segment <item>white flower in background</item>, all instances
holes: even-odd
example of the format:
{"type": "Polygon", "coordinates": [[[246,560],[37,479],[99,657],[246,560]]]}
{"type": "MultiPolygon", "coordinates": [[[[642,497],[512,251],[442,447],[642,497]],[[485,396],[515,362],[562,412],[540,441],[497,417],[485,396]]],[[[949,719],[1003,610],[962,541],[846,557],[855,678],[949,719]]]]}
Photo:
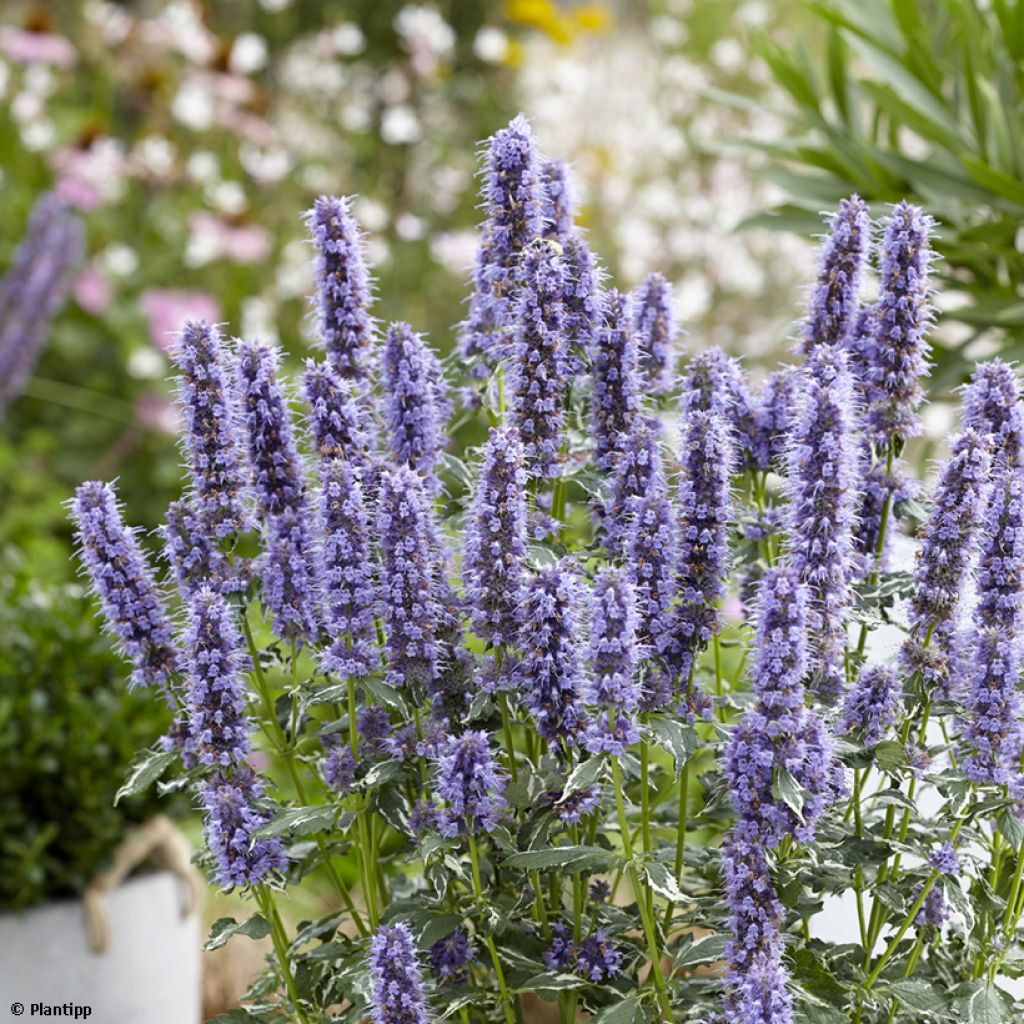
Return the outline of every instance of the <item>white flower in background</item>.
{"type": "Polygon", "coordinates": [[[274,294],[278,300],[283,301],[311,296],[314,284],[310,258],[310,245],[305,239],[293,239],[283,247],[274,284],[274,294]]]}
{"type": "Polygon", "coordinates": [[[25,70],[23,78],[23,85],[26,90],[44,99],[52,95],[57,86],[56,79],[52,70],[47,64],[35,63],[28,66],[25,70]]]}
{"type": "Polygon", "coordinates": [[[272,183],[282,180],[293,167],[294,162],[287,149],[280,147],[265,149],[244,142],[239,148],[239,159],[247,173],[257,181],[263,183],[272,183]]]}
{"type": "Polygon", "coordinates": [[[436,75],[441,63],[452,56],[456,39],[455,32],[434,7],[425,5],[408,5],[400,10],[394,20],[394,27],[410,57],[410,63],[414,74],[420,78],[430,78],[436,75]]]}
{"type": "Polygon", "coordinates": [[[406,241],[414,241],[422,239],[427,231],[427,224],[420,217],[408,212],[403,212],[395,220],[395,231],[398,237],[406,241]]]}
{"type": "Polygon", "coordinates": [[[10,70],[8,64],[4,61],[0,60],[0,100],[6,97],[8,86],[10,79],[10,70]]]}
{"type": "Polygon", "coordinates": [[[35,121],[43,116],[45,109],[45,104],[43,98],[36,94],[23,90],[15,95],[10,105],[11,114],[16,121],[23,123],[35,121]]]}
{"type": "Polygon", "coordinates": [[[220,170],[219,161],[216,155],[206,150],[196,150],[190,154],[186,163],[186,171],[190,178],[199,184],[207,184],[217,181],[220,176],[220,170]]]}
{"type": "Polygon", "coordinates": [[[249,338],[257,338],[276,345],[280,340],[276,322],[277,309],[273,299],[265,296],[252,296],[242,301],[240,324],[242,337],[249,338]]]}
{"type": "Polygon", "coordinates": [[[21,144],[28,150],[34,152],[43,152],[51,148],[56,140],[56,131],[52,122],[45,118],[39,118],[22,125],[20,132],[21,144]]]}
{"type": "Polygon", "coordinates": [[[173,144],[163,136],[151,135],[139,141],[135,148],[133,155],[135,163],[148,175],[158,178],[168,176],[175,166],[175,150],[173,144]]]}
{"type": "Polygon", "coordinates": [[[242,185],[236,181],[222,181],[208,187],[206,191],[210,204],[223,213],[234,215],[242,213],[247,207],[248,203],[245,191],[242,185]]]}
{"type": "Polygon", "coordinates": [[[353,206],[353,213],[356,220],[366,233],[381,233],[387,228],[389,221],[389,211],[387,206],[382,202],[366,196],[360,196],[355,199],[353,206]]]}
{"type": "Polygon", "coordinates": [[[133,248],[123,243],[112,243],[98,253],[96,257],[96,262],[100,270],[113,277],[128,278],[135,274],[139,266],[139,256],[133,248]]]}
{"type": "Polygon", "coordinates": [[[83,8],[85,19],[99,30],[103,42],[109,46],[117,46],[126,39],[136,24],[136,19],[119,5],[101,0],[88,0],[83,8]]]}
{"type": "Polygon", "coordinates": [[[444,231],[433,234],[430,239],[430,248],[433,259],[451,274],[461,280],[466,279],[472,268],[479,240],[476,231],[467,230],[444,231]]]}
{"type": "Polygon", "coordinates": [[[339,55],[346,56],[352,56],[357,55],[365,49],[366,41],[363,32],[356,24],[349,22],[342,22],[332,30],[331,37],[335,52],[339,55]]]}
{"type": "Polygon", "coordinates": [[[495,64],[504,62],[509,52],[509,39],[506,31],[494,26],[485,26],[479,29],[474,39],[473,50],[476,57],[482,61],[495,64]]]}
{"type": "Polygon", "coordinates": [[[151,380],[158,380],[166,377],[168,369],[167,360],[161,351],[153,345],[134,347],[128,356],[127,369],[129,374],[136,379],[151,380]]]}
{"type": "Polygon", "coordinates": [[[237,74],[248,75],[260,71],[266,66],[268,55],[268,48],[265,38],[255,33],[248,32],[239,34],[233,42],[229,58],[229,68],[237,74]]]}
{"type": "Polygon", "coordinates": [[[422,135],[420,122],[412,108],[404,104],[391,107],[384,111],[381,120],[381,137],[387,144],[398,145],[416,143],[422,135]]]}
{"type": "Polygon", "coordinates": [[[155,17],[142,23],[144,37],[157,46],[171,46],[193,64],[204,65],[212,61],[217,51],[217,39],[204,24],[199,6],[189,0],[172,0],[163,6],[155,17]]]}
{"type": "Polygon", "coordinates": [[[200,81],[186,79],[180,85],[172,103],[172,115],[182,124],[196,131],[208,130],[214,122],[215,108],[213,95],[200,81]]]}

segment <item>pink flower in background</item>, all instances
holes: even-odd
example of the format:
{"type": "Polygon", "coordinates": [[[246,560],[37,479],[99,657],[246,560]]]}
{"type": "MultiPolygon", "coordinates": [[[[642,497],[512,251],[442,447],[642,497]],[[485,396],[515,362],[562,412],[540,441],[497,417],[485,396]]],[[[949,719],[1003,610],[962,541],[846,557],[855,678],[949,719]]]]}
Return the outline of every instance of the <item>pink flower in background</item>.
{"type": "Polygon", "coordinates": [[[156,347],[166,352],[171,349],[176,335],[186,319],[202,319],[214,324],[220,317],[220,309],[216,300],[206,292],[168,289],[149,289],[141,295],[140,304],[149,321],[150,339],[156,347]]]}
{"type": "Polygon", "coordinates": [[[11,26],[0,26],[0,52],[15,63],[23,64],[42,63],[64,68],[71,68],[77,62],[77,51],[71,42],[63,36],[54,33],[32,31],[11,26]]]}
{"type": "Polygon", "coordinates": [[[195,249],[205,257],[202,262],[224,259],[243,264],[257,263],[266,259],[271,250],[271,237],[267,231],[254,225],[232,224],[210,213],[198,212],[191,216],[189,222],[195,244],[195,249]]]}
{"type": "Polygon", "coordinates": [[[85,147],[77,146],[63,147],[50,154],[50,162],[56,172],[55,190],[62,199],[79,209],[86,211],[96,209],[117,196],[126,171],[124,156],[118,144],[112,140],[100,139],[85,147]]]}
{"type": "Polygon", "coordinates": [[[110,304],[111,296],[111,286],[108,279],[92,267],[86,267],[77,277],[73,286],[73,294],[80,307],[87,312],[94,315],[98,315],[105,311],[110,304]]]}
{"type": "Polygon", "coordinates": [[[180,426],[180,412],[177,404],[165,395],[153,392],[141,395],[136,401],[135,412],[137,422],[143,427],[152,431],[172,436],[177,434],[180,426]]]}

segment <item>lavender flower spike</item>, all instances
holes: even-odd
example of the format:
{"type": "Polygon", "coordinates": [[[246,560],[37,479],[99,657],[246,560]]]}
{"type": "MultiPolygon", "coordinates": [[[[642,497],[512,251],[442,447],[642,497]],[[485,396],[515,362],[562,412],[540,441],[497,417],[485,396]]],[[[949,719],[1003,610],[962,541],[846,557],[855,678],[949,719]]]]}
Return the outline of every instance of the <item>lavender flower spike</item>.
{"type": "Polygon", "coordinates": [[[243,664],[242,641],[230,607],[218,591],[204,585],[192,597],[189,610],[189,624],[185,643],[188,653],[188,684],[187,688],[188,736],[184,748],[186,765],[198,764],[225,767],[243,764],[250,748],[250,723],[246,715],[245,692],[241,676],[243,664]]]}
{"type": "Polygon", "coordinates": [[[991,454],[1003,453],[1011,467],[1019,464],[1024,454],[1024,406],[1021,399],[1020,383],[1015,368],[1001,359],[995,358],[977,366],[963,394],[963,417],[965,427],[973,429],[991,445],[991,454]]]}
{"type": "Polygon", "coordinates": [[[664,482],[661,458],[659,431],[660,424],[656,418],[639,415],[634,418],[624,444],[612,485],[612,499],[604,511],[603,528],[609,552],[617,552],[621,547],[629,531],[631,518],[635,513],[636,502],[648,493],[658,479],[664,482]]]}
{"type": "Polygon", "coordinates": [[[382,474],[377,525],[383,556],[379,599],[385,624],[389,682],[401,687],[413,681],[432,682],[438,674],[438,638],[442,625],[443,610],[439,601],[434,571],[436,561],[433,530],[426,498],[421,482],[408,467],[398,467],[382,474]]]}
{"type": "Polygon", "coordinates": [[[800,371],[796,367],[788,366],[773,372],[765,382],[754,412],[754,430],[752,452],[754,468],[762,471],[783,469],[791,426],[796,413],[801,381],[800,371]]]}
{"type": "Polygon", "coordinates": [[[445,805],[440,812],[438,829],[443,835],[453,838],[467,832],[474,834],[493,831],[505,806],[504,791],[507,781],[495,761],[487,732],[469,730],[458,736],[451,736],[442,742],[436,754],[437,782],[437,794],[445,805]]]}
{"type": "Polygon", "coordinates": [[[659,465],[652,475],[646,494],[636,499],[632,506],[632,519],[626,535],[626,559],[636,581],[638,637],[656,650],[661,650],[671,626],[672,604],[676,591],[674,555],[677,548],[677,518],[668,495],[667,483],[659,465]]]}
{"type": "Polygon", "coordinates": [[[351,462],[335,458],[321,465],[320,509],[323,533],[320,555],[325,628],[332,643],[323,656],[324,669],[344,677],[365,675],[373,671],[378,663],[374,617],[376,603],[368,520],[357,470],[351,462]]]}
{"type": "Polygon", "coordinates": [[[295,643],[315,641],[319,628],[317,610],[319,600],[318,585],[315,574],[316,551],[311,529],[311,518],[303,510],[288,508],[271,518],[268,524],[266,543],[267,550],[263,570],[262,600],[272,617],[275,631],[282,638],[295,643]]]}
{"type": "Polygon", "coordinates": [[[417,953],[412,934],[407,925],[400,923],[380,927],[371,939],[369,965],[373,1018],[374,1024],[428,1024],[427,1003],[417,953]]]}
{"type": "Polygon", "coordinates": [[[867,206],[857,195],[841,201],[838,209],[829,219],[829,233],[822,244],[817,282],[811,294],[808,314],[804,324],[801,354],[806,355],[819,344],[845,346],[857,312],[859,289],[867,251],[871,240],[871,222],[867,206]]]}
{"type": "Polygon", "coordinates": [[[208,848],[215,858],[217,879],[223,887],[255,885],[274,870],[282,870],[288,862],[280,837],[257,839],[253,835],[268,822],[270,815],[256,806],[263,797],[263,782],[244,764],[228,775],[219,771],[203,786],[202,799],[204,810],[204,834],[208,848]]]}
{"type": "Polygon", "coordinates": [[[522,284],[517,294],[514,337],[509,378],[511,422],[518,428],[531,476],[555,476],[559,470],[561,440],[565,419],[564,405],[572,369],[563,332],[564,269],[556,247],[550,242],[537,242],[524,252],[522,262],[522,284]]]}
{"type": "Polygon", "coordinates": [[[462,572],[468,598],[469,610],[475,632],[497,648],[514,643],[518,631],[520,598],[523,582],[527,535],[526,478],[522,445],[514,428],[508,426],[491,430],[467,526],[462,572]]]}
{"type": "Polygon", "coordinates": [[[808,588],[813,621],[812,667],[820,695],[828,702],[836,702],[844,689],[845,613],[851,599],[851,577],[855,567],[853,539],[860,457],[853,398],[853,381],[842,352],[829,346],[818,346],[809,357],[806,386],[801,412],[794,424],[789,458],[790,534],[793,565],[808,588]]]}
{"type": "Polygon", "coordinates": [[[730,483],[734,464],[733,449],[725,423],[716,412],[692,411],[685,423],[681,459],[678,506],[679,516],[677,575],[678,601],[671,632],[660,651],[679,680],[687,681],[695,657],[707,644],[719,628],[718,602],[721,597],[728,568],[728,536],[731,513],[730,483]]]}
{"type": "Polygon", "coordinates": [[[289,411],[278,377],[279,354],[276,350],[260,342],[240,342],[238,348],[238,384],[247,432],[249,458],[256,500],[265,519],[287,510],[306,515],[306,489],[300,457],[295,443],[289,411]]]}
{"type": "Polygon", "coordinates": [[[914,589],[909,606],[909,633],[901,651],[901,660],[911,673],[919,673],[938,699],[948,699],[956,633],[959,627],[959,611],[965,584],[977,545],[977,528],[983,513],[990,466],[986,439],[969,428],[954,440],[949,458],[942,467],[933,500],[933,510],[925,527],[914,576],[914,589]]]}
{"type": "Polygon", "coordinates": [[[244,503],[247,492],[240,414],[235,401],[223,345],[218,328],[203,321],[187,321],[178,336],[173,357],[178,369],[177,383],[184,424],[183,444],[189,461],[195,504],[202,524],[214,540],[248,528],[248,516],[244,503]]]}
{"type": "Polygon", "coordinates": [[[637,672],[641,653],[637,641],[636,598],[627,570],[606,568],[596,579],[591,602],[591,623],[588,654],[591,672],[586,691],[586,701],[600,709],[587,732],[586,745],[593,752],[606,752],[619,755],[640,738],[635,717],[640,704],[641,690],[637,672]]]}
{"type": "Polygon", "coordinates": [[[1021,700],[1017,687],[1022,667],[1022,633],[1024,629],[1024,466],[1011,467],[1000,457],[986,514],[977,578],[978,601],[974,613],[973,656],[970,689],[966,702],[968,714],[963,733],[967,751],[962,762],[965,773],[976,781],[1003,784],[1019,780],[1021,754],[1024,747],[1024,724],[1020,720],[1021,700]]]}
{"type": "Polygon", "coordinates": [[[672,287],[661,273],[651,273],[643,281],[633,295],[634,329],[639,356],[639,369],[646,383],[656,391],[664,390],[672,376],[674,355],[672,349],[676,328],[672,304],[672,287]]]}
{"type": "Polygon", "coordinates": [[[530,126],[525,117],[519,115],[489,140],[484,171],[483,202],[486,218],[474,276],[474,289],[467,318],[460,327],[460,350],[466,358],[482,354],[492,359],[502,354],[504,329],[512,322],[510,302],[515,283],[520,253],[543,233],[543,189],[540,164],[536,154],[530,126]]]}
{"type": "Polygon", "coordinates": [[[893,670],[887,666],[874,666],[863,671],[855,686],[847,694],[842,727],[844,732],[858,732],[865,744],[871,746],[879,743],[895,720],[901,694],[899,682],[893,670]]]}
{"type": "Polygon", "coordinates": [[[538,733],[545,739],[573,742],[586,723],[581,697],[583,681],[579,661],[579,648],[576,603],[573,592],[579,587],[566,562],[541,567],[527,586],[522,606],[519,645],[522,655],[515,669],[515,678],[523,701],[535,720],[538,733]]]}
{"type": "Polygon", "coordinates": [[[367,461],[369,442],[363,414],[351,382],[338,376],[327,362],[306,361],[303,377],[303,391],[309,410],[308,428],[318,456],[322,461],[340,458],[361,466],[367,461]]]}
{"type": "Polygon", "coordinates": [[[82,257],[84,241],[82,223],[65,202],[52,192],[39,197],[32,211],[25,236],[15,252],[11,265],[0,284],[0,412],[22,392],[46,339],[50,323],[63,306],[70,292],[73,274],[82,257]]]}
{"type": "Polygon", "coordinates": [[[698,354],[689,364],[681,382],[682,391],[681,402],[683,411],[687,414],[697,411],[716,411],[730,426],[738,447],[744,451],[742,468],[752,463],[757,445],[757,430],[756,411],[739,361],[729,356],[720,348],[712,348],[698,354]]]}
{"type": "Polygon", "coordinates": [[[164,554],[172,568],[180,592],[185,599],[191,598],[205,584],[220,590],[241,588],[239,580],[234,578],[227,558],[212,542],[202,527],[199,516],[187,500],[178,500],[169,505],[161,531],[164,536],[164,554]]]}
{"type": "Polygon", "coordinates": [[[879,298],[875,308],[876,328],[874,344],[864,355],[866,366],[865,392],[867,401],[866,430],[879,449],[894,439],[902,441],[920,432],[917,409],[924,395],[920,378],[928,373],[925,332],[933,320],[929,300],[929,268],[933,258],[929,240],[934,221],[917,208],[904,201],[895,207],[887,225],[882,246],[879,298]]]}
{"type": "Polygon", "coordinates": [[[564,246],[573,233],[574,219],[574,203],[569,178],[568,169],[562,161],[555,159],[544,159],[541,165],[541,179],[543,199],[542,212],[545,237],[555,240],[564,246]]]}
{"type": "Polygon", "coordinates": [[[605,294],[602,304],[600,325],[596,333],[593,355],[593,378],[592,411],[596,461],[599,469],[608,471],[617,465],[628,433],[639,407],[640,386],[637,368],[637,351],[632,329],[632,316],[628,296],[612,289],[605,294]]]}
{"type": "Polygon", "coordinates": [[[564,287],[563,332],[571,355],[569,361],[570,371],[574,376],[581,371],[585,359],[593,350],[595,335],[601,316],[599,291],[602,275],[589,246],[578,234],[574,234],[563,242],[564,287]]]}
{"type": "Polygon", "coordinates": [[[407,323],[395,323],[389,327],[386,336],[383,362],[386,393],[386,417],[392,451],[397,461],[411,467],[422,475],[432,491],[438,487],[434,469],[438,456],[445,443],[442,407],[438,401],[442,396],[435,386],[436,359],[420,335],[414,332],[407,323]]]}
{"type": "Polygon", "coordinates": [[[374,341],[374,324],[368,312],[372,297],[369,273],[366,266],[361,232],[352,214],[351,198],[321,196],[304,218],[316,251],[314,266],[316,285],[315,305],[320,335],[325,345],[330,364],[341,377],[364,378],[369,375],[374,341]]]}
{"type": "Polygon", "coordinates": [[[164,605],[134,531],[124,525],[113,485],[93,481],[80,484],[71,506],[71,515],[75,523],[80,558],[100,599],[108,628],[117,637],[122,652],[133,664],[132,683],[166,688],[171,676],[182,669],[182,661],[164,605]]]}

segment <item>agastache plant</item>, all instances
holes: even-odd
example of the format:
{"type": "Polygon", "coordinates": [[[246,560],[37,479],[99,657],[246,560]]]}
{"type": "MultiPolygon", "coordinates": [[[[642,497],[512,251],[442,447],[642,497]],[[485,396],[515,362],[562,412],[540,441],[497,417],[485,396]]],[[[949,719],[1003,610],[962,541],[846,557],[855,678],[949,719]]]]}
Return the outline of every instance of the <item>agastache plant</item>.
{"type": "Polygon", "coordinates": [[[640,371],[648,385],[658,390],[665,388],[673,373],[675,354],[673,350],[676,329],[671,286],[662,274],[655,272],[645,278],[634,294],[633,306],[634,314],[634,326],[640,371]]]}
{"type": "Polygon", "coordinates": [[[1024,1002],[1010,990],[1024,956],[1024,862],[1020,836],[1024,603],[1024,492],[1019,391],[1012,366],[996,361],[976,369],[934,484],[904,502],[902,481],[914,481],[924,335],[928,320],[926,215],[901,203],[880,228],[853,199],[835,215],[806,324],[816,323],[807,357],[767,378],[719,348],[698,352],[681,366],[679,385],[655,385],[658,332],[613,280],[599,304],[596,262],[567,218],[560,168],[545,165],[520,118],[488,143],[483,240],[472,311],[487,313],[480,351],[445,372],[410,324],[377,353],[366,266],[351,199],[320,199],[311,218],[323,362],[300,360],[204,324],[182,324],[178,371],[188,482],[153,541],[125,525],[111,484],[84,482],[71,505],[82,561],[135,682],[156,687],[177,711],[172,731],[139,759],[122,791],[129,796],[157,779],[173,791],[190,787],[204,822],[201,866],[255,915],[237,930],[269,937],[272,959],[238,1014],[256,1024],[317,1024],[332,1017],[396,1024],[574,1021],[769,1024],[881,1024],[1024,1019],[1024,1002]],[[447,426],[447,386],[471,385],[477,394],[455,430],[447,426]],[[885,239],[877,273],[866,257],[876,237],[885,239]]]}

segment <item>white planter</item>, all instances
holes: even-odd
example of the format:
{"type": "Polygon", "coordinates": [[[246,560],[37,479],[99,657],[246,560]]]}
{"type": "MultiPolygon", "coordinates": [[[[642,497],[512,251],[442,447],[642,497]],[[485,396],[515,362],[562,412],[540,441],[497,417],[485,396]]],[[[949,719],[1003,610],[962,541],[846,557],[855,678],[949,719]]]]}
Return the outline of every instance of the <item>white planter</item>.
{"type": "Polygon", "coordinates": [[[41,1010],[33,1016],[31,1003],[59,1006],[68,1003],[92,1008],[89,1017],[77,1016],[95,1024],[198,1024],[201,1018],[200,927],[197,913],[182,918],[182,908],[188,904],[185,884],[170,872],[154,872],[126,882],[105,896],[110,925],[110,946],[104,953],[96,954],[89,950],[81,902],[60,901],[19,913],[0,913],[0,1018],[14,1020],[10,1011],[14,1002],[23,1003],[25,1022],[41,1018],[41,1010]]]}

